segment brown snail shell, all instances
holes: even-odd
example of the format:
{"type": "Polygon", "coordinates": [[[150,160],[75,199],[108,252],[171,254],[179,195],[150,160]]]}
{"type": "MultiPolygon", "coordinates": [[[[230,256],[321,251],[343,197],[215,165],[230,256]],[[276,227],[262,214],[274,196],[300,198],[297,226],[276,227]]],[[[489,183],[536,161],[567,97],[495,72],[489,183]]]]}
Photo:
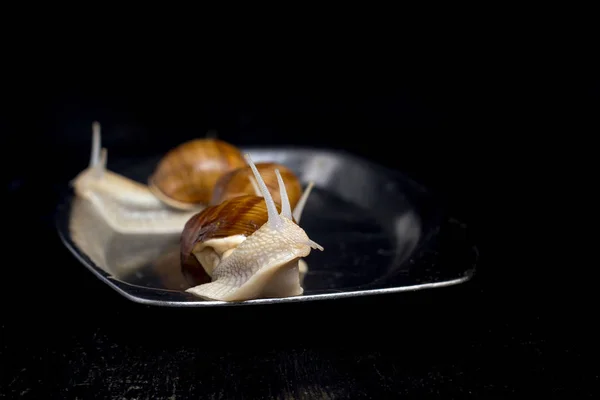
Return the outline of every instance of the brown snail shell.
{"type": "Polygon", "coordinates": [[[225,173],[247,165],[242,153],[234,146],[222,140],[211,138],[196,139],[183,143],[169,151],[160,161],[148,182],[149,187],[153,194],[168,205],[175,208],[185,210],[193,209],[208,204],[211,198],[213,189],[218,179],[225,173]]]}
{"type": "Polygon", "coordinates": [[[193,216],[186,224],[181,236],[181,251],[180,255],[183,274],[191,285],[197,285],[211,281],[210,274],[215,263],[219,261],[224,252],[235,247],[242,241],[268,221],[268,213],[264,198],[254,195],[243,195],[225,201],[217,205],[210,206],[193,216]],[[226,238],[234,238],[228,242],[221,241],[219,248],[210,247],[210,239],[224,239],[226,238]],[[204,265],[201,264],[197,257],[205,260],[204,265]]]}
{"type": "MultiPolygon", "coordinates": [[[[246,166],[231,171],[220,177],[214,186],[210,203],[212,205],[220,204],[222,202],[243,195],[256,195],[256,190],[252,180],[254,179],[253,173],[250,166],[246,166]]],[[[264,162],[255,164],[276,204],[281,204],[280,194],[275,169],[278,169],[282,177],[286,187],[287,193],[292,209],[297,205],[302,193],[302,188],[299,180],[292,170],[281,164],[270,162],[264,162]]]]}

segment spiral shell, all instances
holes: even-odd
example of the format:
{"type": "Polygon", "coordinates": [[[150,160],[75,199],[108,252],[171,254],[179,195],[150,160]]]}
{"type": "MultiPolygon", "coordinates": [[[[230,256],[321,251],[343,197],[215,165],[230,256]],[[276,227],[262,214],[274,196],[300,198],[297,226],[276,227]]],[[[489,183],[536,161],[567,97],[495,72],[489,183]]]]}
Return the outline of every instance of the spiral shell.
{"type": "Polygon", "coordinates": [[[268,216],[266,205],[264,198],[253,195],[242,195],[213,206],[210,206],[193,216],[186,224],[181,236],[180,257],[183,274],[191,285],[197,285],[208,282],[213,269],[227,251],[232,249],[267,222],[268,216]],[[199,260],[204,260],[202,264],[199,260]]]}
{"type": "Polygon", "coordinates": [[[211,198],[213,189],[217,181],[225,174],[238,168],[246,166],[246,162],[239,149],[228,143],[218,139],[206,138],[188,141],[170,150],[160,161],[148,181],[148,185],[155,196],[170,206],[180,209],[193,209],[208,204],[211,198]]]}
{"type": "MultiPolygon", "coordinates": [[[[226,173],[217,181],[214,187],[210,204],[215,205],[238,196],[247,195],[254,195],[256,192],[251,179],[254,179],[250,166],[246,166],[226,173]]],[[[284,181],[292,210],[297,205],[302,193],[302,188],[299,180],[292,170],[281,164],[270,162],[257,163],[256,166],[266,184],[273,199],[277,204],[281,204],[281,200],[276,176],[275,169],[279,169],[281,175],[284,181]]]]}

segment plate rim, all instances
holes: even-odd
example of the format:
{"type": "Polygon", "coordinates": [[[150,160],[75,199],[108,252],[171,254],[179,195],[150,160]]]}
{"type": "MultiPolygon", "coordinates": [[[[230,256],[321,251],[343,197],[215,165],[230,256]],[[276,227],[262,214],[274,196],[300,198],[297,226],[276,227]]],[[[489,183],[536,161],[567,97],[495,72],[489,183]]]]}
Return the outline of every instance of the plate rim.
{"type": "MultiPolygon", "coordinates": [[[[63,243],[76,258],[81,263],[104,283],[125,298],[138,304],[174,308],[193,308],[256,305],[290,303],[297,303],[313,301],[334,300],[338,299],[369,296],[426,290],[437,288],[454,286],[468,282],[474,277],[476,269],[475,265],[478,259],[478,253],[477,246],[472,246],[477,256],[472,268],[466,270],[462,277],[444,281],[377,289],[372,289],[303,295],[280,298],[269,298],[230,302],[202,300],[192,301],[172,301],[148,299],[134,295],[120,287],[120,285],[135,287],[134,285],[114,279],[108,274],[104,275],[96,266],[89,264],[73,246],[58,228],[58,233],[63,243]]],[[[143,288],[149,290],[157,290],[152,288],[143,288]]],[[[173,290],[159,289],[165,291],[173,290]]]]}

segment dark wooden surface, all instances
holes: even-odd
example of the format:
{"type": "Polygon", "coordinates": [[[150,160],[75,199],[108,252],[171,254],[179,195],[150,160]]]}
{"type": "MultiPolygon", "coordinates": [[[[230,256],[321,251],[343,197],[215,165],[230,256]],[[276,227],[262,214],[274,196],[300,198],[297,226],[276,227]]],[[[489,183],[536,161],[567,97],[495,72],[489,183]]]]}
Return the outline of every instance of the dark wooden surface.
{"type": "MultiPolygon", "coordinates": [[[[583,326],[578,311],[552,303],[552,307],[538,299],[521,297],[511,289],[485,287],[482,277],[462,286],[431,291],[326,302],[217,309],[175,309],[147,307],[130,302],[108,288],[74,260],[43,221],[38,221],[37,238],[44,238],[48,264],[34,266],[27,261],[11,266],[10,280],[4,282],[0,356],[2,360],[2,383],[0,393],[6,398],[93,398],[116,399],[240,398],[255,399],[288,398],[322,399],[423,397],[454,398],[503,398],[519,395],[570,398],[587,397],[597,389],[598,376],[589,328],[570,331],[569,326],[583,326]]],[[[24,258],[36,249],[20,247],[24,258]]]]}
{"type": "MultiPolygon", "coordinates": [[[[442,77],[433,81],[426,79],[383,93],[330,90],[315,93],[307,89],[282,96],[276,89],[255,99],[249,91],[215,91],[189,102],[168,90],[162,99],[142,84],[117,91],[116,85],[54,91],[51,83],[28,103],[14,101],[2,121],[10,146],[23,149],[9,168],[8,208],[4,229],[12,238],[3,248],[2,315],[0,322],[0,398],[78,399],[281,398],[331,399],[438,398],[504,398],[516,396],[575,399],[591,397],[599,385],[596,337],[588,302],[568,302],[574,298],[540,280],[529,280],[541,267],[529,261],[503,232],[521,222],[502,205],[506,192],[490,189],[500,182],[507,188],[509,171],[495,169],[505,156],[490,151],[499,135],[498,99],[486,93],[501,86],[484,80],[468,85],[442,77]],[[109,160],[159,153],[169,146],[214,127],[237,143],[290,143],[339,147],[406,172],[443,192],[459,215],[472,225],[482,254],[477,277],[466,285],[422,292],[313,303],[215,309],[172,309],[147,307],[127,301],[95,278],[62,246],[54,230],[52,215],[59,188],[87,164],[90,122],[98,118],[106,128],[105,144],[109,147],[109,160]]],[[[518,103],[518,96],[502,98],[518,103]]]]}

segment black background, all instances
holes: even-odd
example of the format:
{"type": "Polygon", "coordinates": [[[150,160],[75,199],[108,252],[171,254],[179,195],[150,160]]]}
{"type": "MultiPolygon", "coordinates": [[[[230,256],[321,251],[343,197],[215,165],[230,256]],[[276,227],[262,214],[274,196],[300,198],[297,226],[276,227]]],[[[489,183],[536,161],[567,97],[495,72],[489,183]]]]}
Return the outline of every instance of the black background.
{"type": "MultiPolygon", "coordinates": [[[[369,68],[333,66],[314,58],[302,64],[281,61],[264,68],[252,68],[244,57],[217,73],[184,63],[162,66],[154,59],[132,66],[105,61],[95,66],[94,57],[54,66],[56,73],[21,73],[25,77],[8,82],[2,119],[9,201],[8,229],[15,239],[3,253],[15,253],[16,262],[4,260],[2,336],[2,396],[50,398],[271,398],[293,396],[300,398],[395,398],[406,396],[501,398],[517,394],[546,395],[574,398],[591,393],[599,383],[590,330],[581,328],[579,315],[556,296],[545,297],[547,286],[526,286],[530,273],[541,269],[515,250],[514,226],[530,227],[530,221],[512,213],[515,201],[528,204],[522,188],[531,186],[530,155],[526,149],[539,133],[530,129],[541,114],[547,127],[553,125],[556,116],[547,108],[549,87],[537,83],[526,67],[511,68],[476,57],[468,62],[451,51],[408,69],[377,62],[369,68]],[[78,263],[60,243],[51,223],[59,189],[88,163],[91,121],[102,122],[104,144],[109,150],[108,163],[160,154],[166,149],[215,128],[222,139],[238,144],[301,145],[339,148],[402,171],[446,196],[455,216],[468,223],[482,253],[477,278],[462,286],[423,292],[316,303],[204,310],[161,309],[133,304],[107,288],[78,263]]],[[[597,81],[587,81],[582,104],[597,102],[597,81]]]]}

